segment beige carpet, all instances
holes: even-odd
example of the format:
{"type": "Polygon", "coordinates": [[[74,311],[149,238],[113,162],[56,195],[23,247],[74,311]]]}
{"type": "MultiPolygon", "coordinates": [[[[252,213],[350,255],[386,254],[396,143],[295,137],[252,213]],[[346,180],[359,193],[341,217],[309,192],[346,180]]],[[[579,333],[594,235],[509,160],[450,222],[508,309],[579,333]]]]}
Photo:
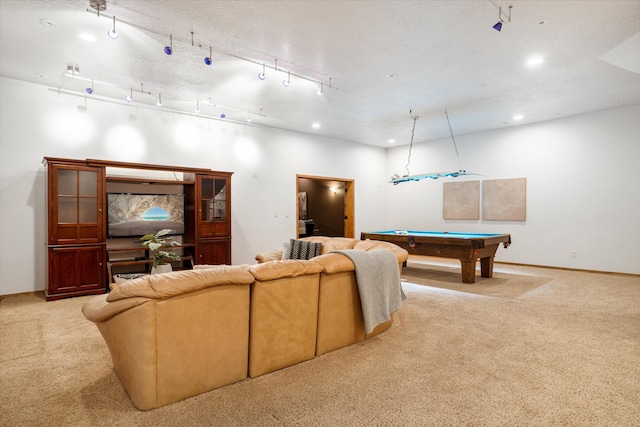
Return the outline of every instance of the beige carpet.
{"type": "Polygon", "coordinates": [[[265,376],[230,385],[153,411],[143,412],[134,409],[112,368],[109,353],[95,325],[85,320],[79,309],[90,296],[45,303],[39,296],[6,297],[0,300],[0,426],[156,426],[546,426],[640,426],[640,277],[497,265],[492,279],[477,278],[476,284],[461,284],[459,267],[411,262],[405,270],[403,288],[407,297],[392,328],[380,336],[265,376]]]}

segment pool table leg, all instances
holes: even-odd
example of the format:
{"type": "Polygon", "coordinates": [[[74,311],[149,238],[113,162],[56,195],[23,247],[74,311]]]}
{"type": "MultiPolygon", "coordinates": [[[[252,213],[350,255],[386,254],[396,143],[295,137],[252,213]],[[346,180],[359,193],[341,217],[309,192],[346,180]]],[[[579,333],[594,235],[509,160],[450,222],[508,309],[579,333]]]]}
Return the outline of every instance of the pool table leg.
{"type": "Polygon", "coordinates": [[[461,259],[462,277],[462,283],[474,283],[475,281],[476,259],[469,260],[465,259],[461,259]]]}
{"type": "Polygon", "coordinates": [[[483,258],[480,259],[481,269],[481,276],[486,278],[490,278],[492,277],[494,258],[493,256],[489,257],[483,258]]]}

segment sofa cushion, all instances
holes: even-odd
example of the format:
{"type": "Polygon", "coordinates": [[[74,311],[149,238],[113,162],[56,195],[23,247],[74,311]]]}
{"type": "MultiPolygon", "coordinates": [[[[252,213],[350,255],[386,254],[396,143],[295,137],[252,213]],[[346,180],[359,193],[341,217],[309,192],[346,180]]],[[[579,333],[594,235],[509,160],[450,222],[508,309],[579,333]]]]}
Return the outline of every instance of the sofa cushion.
{"type": "Polygon", "coordinates": [[[315,243],[322,243],[320,254],[325,254],[334,251],[338,250],[353,249],[359,240],[352,238],[339,237],[317,236],[311,236],[303,238],[299,240],[307,241],[315,243]]]}
{"type": "Polygon", "coordinates": [[[307,241],[302,240],[290,239],[290,246],[289,257],[290,259],[307,260],[319,255],[322,247],[322,243],[318,243],[307,241]]]}
{"type": "Polygon", "coordinates": [[[165,274],[149,275],[128,281],[115,287],[113,291],[108,294],[105,301],[110,302],[133,297],[140,297],[152,299],[164,299],[173,297],[177,295],[193,292],[209,287],[225,285],[241,285],[253,283],[253,277],[248,271],[248,265],[234,266],[221,265],[202,269],[177,271],[165,274]]]}
{"type": "Polygon", "coordinates": [[[281,261],[274,261],[266,263],[253,265],[249,269],[250,273],[259,281],[264,281],[275,280],[281,278],[291,278],[300,276],[320,273],[324,269],[321,265],[313,261],[305,260],[283,260],[281,261]]]}

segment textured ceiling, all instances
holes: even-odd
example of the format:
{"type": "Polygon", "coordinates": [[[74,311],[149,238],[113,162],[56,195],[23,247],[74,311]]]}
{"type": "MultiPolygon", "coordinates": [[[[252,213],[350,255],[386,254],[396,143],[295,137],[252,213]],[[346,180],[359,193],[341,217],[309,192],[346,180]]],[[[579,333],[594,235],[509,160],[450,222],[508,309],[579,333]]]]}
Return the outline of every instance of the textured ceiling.
{"type": "Polygon", "coordinates": [[[251,111],[252,124],[322,135],[384,147],[394,138],[397,145],[409,143],[413,122],[408,111],[419,116],[415,132],[415,143],[450,135],[445,115],[447,109],[455,135],[531,123],[640,103],[640,36],[640,1],[225,1],[107,0],[107,8],[99,18],[87,0],[0,0],[0,75],[82,94],[93,78],[95,99],[123,101],[124,96],[133,91],[134,104],[154,105],[161,93],[164,109],[193,111],[198,103],[202,115],[218,118],[223,112],[229,120],[244,121],[251,111]],[[501,33],[493,29],[502,5],[504,17],[512,4],[511,22],[504,22],[501,33]],[[69,64],[78,64],[81,80],[63,75],[69,64]],[[529,69],[525,63],[531,55],[542,55],[544,63],[529,69]],[[119,39],[113,42],[106,34],[112,26],[115,15],[119,39]],[[173,55],[165,55],[162,48],[169,43],[169,34],[173,35],[173,55]],[[267,67],[265,81],[256,78],[264,62],[267,67]],[[93,43],[79,38],[80,32],[94,35],[93,43]],[[293,74],[289,88],[282,87],[289,70],[293,74]],[[212,66],[203,64],[212,48],[212,66]],[[323,81],[324,95],[314,94],[323,81]],[[514,114],[523,114],[522,122],[513,121],[514,114]],[[42,25],[41,20],[49,20],[53,25],[42,25]],[[279,71],[273,70],[276,58],[279,71]],[[310,127],[316,121],[321,128],[310,127]]]}

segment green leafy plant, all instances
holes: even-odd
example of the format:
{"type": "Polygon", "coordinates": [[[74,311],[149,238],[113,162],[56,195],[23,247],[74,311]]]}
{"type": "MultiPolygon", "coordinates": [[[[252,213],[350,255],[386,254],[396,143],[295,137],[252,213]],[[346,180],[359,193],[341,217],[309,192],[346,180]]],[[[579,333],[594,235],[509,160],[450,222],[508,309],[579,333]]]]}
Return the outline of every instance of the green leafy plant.
{"type": "Polygon", "coordinates": [[[169,251],[165,251],[160,249],[179,245],[179,243],[175,242],[174,238],[168,235],[174,231],[170,229],[163,229],[154,234],[147,234],[141,237],[142,244],[153,253],[153,267],[171,262],[172,261],[179,261],[181,258],[179,254],[169,251]]]}

